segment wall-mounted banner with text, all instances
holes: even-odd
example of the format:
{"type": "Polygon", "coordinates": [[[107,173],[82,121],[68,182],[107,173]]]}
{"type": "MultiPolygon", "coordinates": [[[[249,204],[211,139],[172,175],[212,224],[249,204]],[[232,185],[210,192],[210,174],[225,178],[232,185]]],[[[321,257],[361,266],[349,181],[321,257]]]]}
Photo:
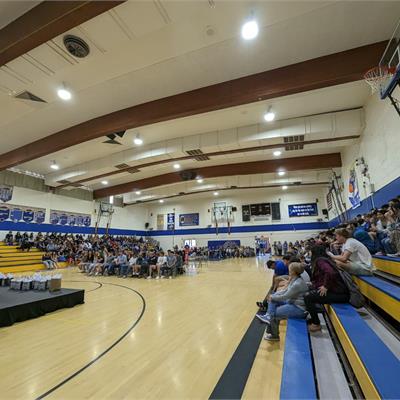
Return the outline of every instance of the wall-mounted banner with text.
{"type": "Polygon", "coordinates": [[[85,214],[70,212],[55,210],[50,210],[50,223],[54,225],[73,226],[82,226],[89,227],[91,224],[91,217],[89,214],[85,214]]]}
{"type": "Polygon", "coordinates": [[[29,207],[8,204],[0,205],[0,222],[9,221],[16,223],[18,222],[35,223],[41,224],[45,221],[45,217],[46,213],[45,209],[41,208],[29,207]]]}
{"type": "Polygon", "coordinates": [[[0,185],[0,200],[3,202],[7,202],[11,200],[12,199],[13,191],[13,186],[5,185],[0,185]]]}
{"type": "Polygon", "coordinates": [[[187,214],[180,214],[179,217],[179,226],[198,226],[199,224],[199,213],[189,213],[187,214]]]}

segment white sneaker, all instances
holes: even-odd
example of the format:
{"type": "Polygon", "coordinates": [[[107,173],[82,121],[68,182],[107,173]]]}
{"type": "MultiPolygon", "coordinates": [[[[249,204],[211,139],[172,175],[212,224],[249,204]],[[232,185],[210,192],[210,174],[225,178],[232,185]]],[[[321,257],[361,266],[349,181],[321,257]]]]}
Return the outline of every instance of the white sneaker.
{"type": "Polygon", "coordinates": [[[279,336],[273,336],[273,335],[269,333],[265,333],[264,338],[264,340],[271,341],[278,341],[280,340],[279,336]]]}
{"type": "Polygon", "coordinates": [[[165,279],[165,278],[164,274],[162,277],[161,275],[161,279],[165,279]]]}
{"type": "Polygon", "coordinates": [[[172,276],[169,276],[169,279],[172,279],[172,276]]]}
{"type": "Polygon", "coordinates": [[[151,278],[153,277],[149,276],[145,279],[153,279],[151,278]]]}
{"type": "Polygon", "coordinates": [[[160,279],[159,275],[158,277],[157,275],[156,280],[160,279]]]}

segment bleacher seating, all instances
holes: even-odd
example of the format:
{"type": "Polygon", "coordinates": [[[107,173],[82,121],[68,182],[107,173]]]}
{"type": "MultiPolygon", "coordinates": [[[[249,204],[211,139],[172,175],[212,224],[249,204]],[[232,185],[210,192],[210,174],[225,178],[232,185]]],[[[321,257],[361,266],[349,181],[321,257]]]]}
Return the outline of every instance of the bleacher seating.
{"type": "Polygon", "coordinates": [[[343,348],[366,398],[369,399],[392,399],[399,398],[400,390],[400,361],[373,330],[360,316],[354,308],[348,304],[336,304],[331,306],[327,306],[328,313],[343,348]]]}
{"type": "Polygon", "coordinates": [[[373,262],[376,269],[385,273],[398,277],[400,277],[400,258],[396,258],[384,256],[374,256],[373,258],[373,262]]]}
{"type": "MultiPolygon", "coordinates": [[[[28,252],[23,252],[20,250],[18,250],[16,245],[10,246],[0,243],[0,272],[5,273],[14,273],[30,271],[44,270],[45,268],[41,261],[43,253],[34,248],[33,248],[28,252]]],[[[66,267],[68,263],[59,263],[60,267],[66,267]]]]}
{"type": "Polygon", "coordinates": [[[280,392],[280,399],[316,399],[317,397],[314,377],[312,357],[310,347],[307,324],[305,320],[297,319],[288,319],[285,342],[285,347],[280,392]]]}

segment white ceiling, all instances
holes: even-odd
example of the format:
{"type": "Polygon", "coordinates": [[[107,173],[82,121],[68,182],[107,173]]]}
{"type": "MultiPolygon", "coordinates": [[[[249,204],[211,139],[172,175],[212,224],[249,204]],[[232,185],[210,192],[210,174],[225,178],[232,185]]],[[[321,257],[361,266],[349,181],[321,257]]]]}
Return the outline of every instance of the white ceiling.
{"type": "MultiPolygon", "coordinates": [[[[62,35],[0,68],[0,148],[3,153],[89,119],[137,104],[201,87],[383,40],[389,38],[400,14],[400,2],[380,1],[371,2],[355,1],[308,1],[272,2],[216,1],[213,8],[207,0],[186,2],[162,0],[148,1],[128,1],[70,31],[85,39],[92,50],[87,59],[79,60],[69,55],[63,48],[62,35]],[[259,37],[250,43],[240,39],[240,27],[252,11],[261,26],[259,37]],[[26,89],[46,100],[47,104],[36,104],[15,99],[12,95],[26,89]],[[56,97],[56,90],[64,81],[74,95],[72,102],[63,102],[56,97]]],[[[132,152],[134,135],[139,131],[147,146],[192,135],[260,123],[263,114],[269,105],[273,106],[279,120],[307,115],[363,106],[369,95],[368,87],[362,81],[347,84],[174,120],[142,127],[136,130],[128,130],[119,147],[103,144],[104,138],[93,140],[26,163],[18,167],[46,175],[46,179],[53,179],[49,165],[53,159],[61,166],[60,175],[84,168],[86,162],[96,161],[103,166],[104,158],[109,158],[109,166],[97,169],[96,174],[111,171],[119,158],[122,162],[132,152]]],[[[171,171],[171,165],[146,169],[138,174],[122,174],[107,178],[109,186],[171,171]]],[[[289,156],[323,154],[338,151],[347,144],[338,142],[331,145],[308,147],[304,151],[292,152],[289,156]]],[[[270,152],[243,153],[221,162],[250,161],[272,158],[270,152]]],[[[91,189],[101,188],[100,179],[89,183],[91,189]]],[[[222,159],[215,159],[199,166],[217,165],[222,159]]],[[[181,167],[191,168],[194,163],[185,161],[181,167]]],[[[345,136],[347,132],[337,132],[337,136],[345,136]]]]}
{"type": "Polygon", "coordinates": [[[400,11],[400,2],[297,2],[259,2],[253,8],[249,2],[217,2],[213,9],[206,0],[194,2],[139,2],[129,1],[70,31],[84,37],[92,48],[88,59],[78,60],[68,55],[62,48],[62,35],[15,60],[0,69],[0,132],[13,132],[12,137],[0,136],[0,147],[5,152],[78,123],[126,107],[200,87],[382,40],[389,37],[400,11]],[[239,35],[240,26],[253,9],[262,27],[259,37],[253,42],[244,42],[239,35]],[[44,105],[34,105],[10,97],[9,93],[20,92],[26,88],[49,102],[44,105]],[[55,92],[63,81],[74,91],[74,100],[67,104],[57,99],[55,92]],[[207,26],[212,26],[216,34],[208,36],[206,32],[207,26]]]}

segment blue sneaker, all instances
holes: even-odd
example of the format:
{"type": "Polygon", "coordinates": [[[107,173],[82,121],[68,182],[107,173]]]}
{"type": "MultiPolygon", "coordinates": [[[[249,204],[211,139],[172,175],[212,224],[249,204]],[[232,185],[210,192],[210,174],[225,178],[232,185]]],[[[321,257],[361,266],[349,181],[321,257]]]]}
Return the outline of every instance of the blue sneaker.
{"type": "Polygon", "coordinates": [[[256,314],[256,317],[261,321],[265,323],[270,324],[270,316],[267,312],[266,314],[256,314]]]}

